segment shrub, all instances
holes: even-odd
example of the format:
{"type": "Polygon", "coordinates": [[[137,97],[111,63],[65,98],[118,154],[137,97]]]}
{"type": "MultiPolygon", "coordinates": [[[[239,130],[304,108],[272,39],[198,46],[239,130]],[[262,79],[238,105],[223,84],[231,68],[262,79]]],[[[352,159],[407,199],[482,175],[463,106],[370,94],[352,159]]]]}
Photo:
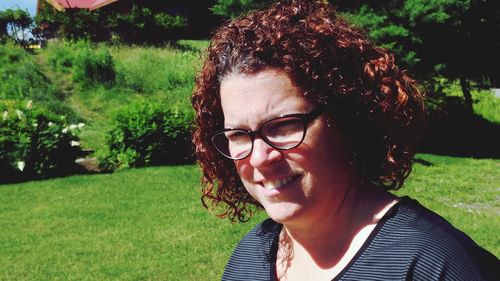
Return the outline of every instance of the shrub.
{"type": "Polygon", "coordinates": [[[47,50],[46,49],[47,55],[47,59],[50,66],[53,70],[63,72],[69,72],[73,66],[74,56],[74,50],[72,45],[76,45],[63,41],[61,42],[57,42],[49,44],[47,50]]]}
{"type": "Polygon", "coordinates": [[[119,112],[115,118],[115,124],[112,130],[108,134],[106,150],[99,155],[101,168],[105,170],[166,164],[177,164],[192,162],[192,147],[190,139],[192,125],[192,117],[187,114],[169,109],[165,109],[165,106],[142,103],[138,103],[130,106],[119,112]]]}
{"type": "Polygon", "coordinates": [[[109,86],[115,83],[115,69],[112,55],[110,53],[106,48],[93,48],[89,45],[85,46],[85,43],[79,43],[83,45],[78,48],[73,61],[73,81],[78,82],[84,86],[91,86],[97,83],[101,83],[109,86]]]}
{"type": "Polygon", "coordinates": [[[21,109],[12,101],[0,101],[0,111],[2,115],[0,119],[0,168],[2,172],[0,178],[0,183],[51,177],[71,173],[76,168],[75,159],[82,154],[79,145],[79,140],[76,134],[83,124],[75,125],[68,125],[63,117],[52,114],[44,110],[31,108],[31,103],[25,108],[21,109]]]}

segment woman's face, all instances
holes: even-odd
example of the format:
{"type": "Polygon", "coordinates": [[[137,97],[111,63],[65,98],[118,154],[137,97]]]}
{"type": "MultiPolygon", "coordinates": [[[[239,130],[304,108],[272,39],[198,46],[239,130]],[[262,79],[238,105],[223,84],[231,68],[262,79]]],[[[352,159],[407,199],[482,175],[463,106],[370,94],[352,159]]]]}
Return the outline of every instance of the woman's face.
{"type": "MultiPolygon", "coordinates": [[[[343,142],[333,126],[327,126],[327,114],[322,114],[309,124],[304,140],[298,147],[288,150],[280,150],[270,146],[258,137],[254,141],[252,153],[246,158],[234,162],[238,173],[247,191],[263,206],[270,217],[276,221],[286,224],[298,224],[319,221],[334,213],[340,205],[347,191],[351,176],[343,142]]],[[[286,73],[276,70],[266,70],[253,75],[239,74],[230,74],[223,79],[220,89],[225,128],[241,128],[247,130],[257,130],[264,121],[287,114],[310,112],[314,107],[291,82],[286,73]]]]}

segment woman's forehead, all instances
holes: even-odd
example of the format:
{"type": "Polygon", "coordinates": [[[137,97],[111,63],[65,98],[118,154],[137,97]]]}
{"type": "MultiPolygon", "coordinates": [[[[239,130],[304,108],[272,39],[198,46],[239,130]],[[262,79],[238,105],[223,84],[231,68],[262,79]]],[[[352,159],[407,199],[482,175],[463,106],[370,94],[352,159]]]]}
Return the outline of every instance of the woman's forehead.
{"type": "Polygon", "coordinates": [[[257,125],[268,119],[291,113],[300,113],[308,111],[310,104],[304,97],[299,89],[292,85],[291,81],[284,72],[280,72],[273,70],[269,70],[250,75],[244,74],[232,74],[223,80],[220,91],[221,95],[221,103],[224,115],[224,122],[226,126],[235,127],[244,125],[252,127],[257,125]]]}

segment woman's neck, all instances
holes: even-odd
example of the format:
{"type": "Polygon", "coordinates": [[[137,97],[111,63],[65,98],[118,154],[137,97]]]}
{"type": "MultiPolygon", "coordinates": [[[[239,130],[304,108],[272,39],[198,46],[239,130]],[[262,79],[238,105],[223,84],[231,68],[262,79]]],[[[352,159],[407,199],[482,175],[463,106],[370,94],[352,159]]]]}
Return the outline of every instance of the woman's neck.
{"type": "MultiPolygon", "coordinates": [[[[284,225],[280,237],[277,261],[277,272],[281,273],[282,277],[289,276],[299,277],[295,274],[289,275],[295,269],[307,274],[307,269],[323,274],[330,274],[328,281],[341,271],[350,261],[368,238],[378,222],[397,201],[397,197],[385,191],[373,186],[365,186],[361,188],[353,188],[346,195],[341,205],[336,212],[331,212],[319,221],[311,221],[309,225],[305,223],[294,225],[284,225]]],[[[317,275],[309,276],[299,276],[305,278],[318,277],[317,275]]]]}

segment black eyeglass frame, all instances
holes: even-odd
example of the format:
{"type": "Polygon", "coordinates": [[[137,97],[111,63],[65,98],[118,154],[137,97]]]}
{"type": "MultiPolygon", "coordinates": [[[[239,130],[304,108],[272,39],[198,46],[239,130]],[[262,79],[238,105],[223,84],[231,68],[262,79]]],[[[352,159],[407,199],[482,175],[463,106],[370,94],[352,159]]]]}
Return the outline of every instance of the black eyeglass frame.
{"type": "Polygon", "coordinates": [[[265,143],[272,147],[276,149],[283,150],[289,150],[298,147],[303,141],[306,135],[308,126],[311,122],[321,115],[324,111],[324,107],[316,107],[308,113],[301,113],[289,114],[283,115],[269,119],[265,121],[261,124],[257,130],[248,130],[236,128],[227,128],[214,132],[210,138],[211,143],[214,148],[223,156],[232,160],[242,160],[251,155],[254,146],[254,142],[257,136],[261,138],[265,143]],[[303,123],[303,132],[301,140],[296,144],[292,146],[288,147],[280,147],[273,144],[261,131],[265,124],[281,118],[288,118],[291,117],[295,117],[301,119],[303,123]],[[246,155],[242,157],[231,157],[222,152],[216,145],[214,140],[218,135],[228,131],[240,131],[246,133],[250,136],[251,142],[251,147],[246,155]]]}

